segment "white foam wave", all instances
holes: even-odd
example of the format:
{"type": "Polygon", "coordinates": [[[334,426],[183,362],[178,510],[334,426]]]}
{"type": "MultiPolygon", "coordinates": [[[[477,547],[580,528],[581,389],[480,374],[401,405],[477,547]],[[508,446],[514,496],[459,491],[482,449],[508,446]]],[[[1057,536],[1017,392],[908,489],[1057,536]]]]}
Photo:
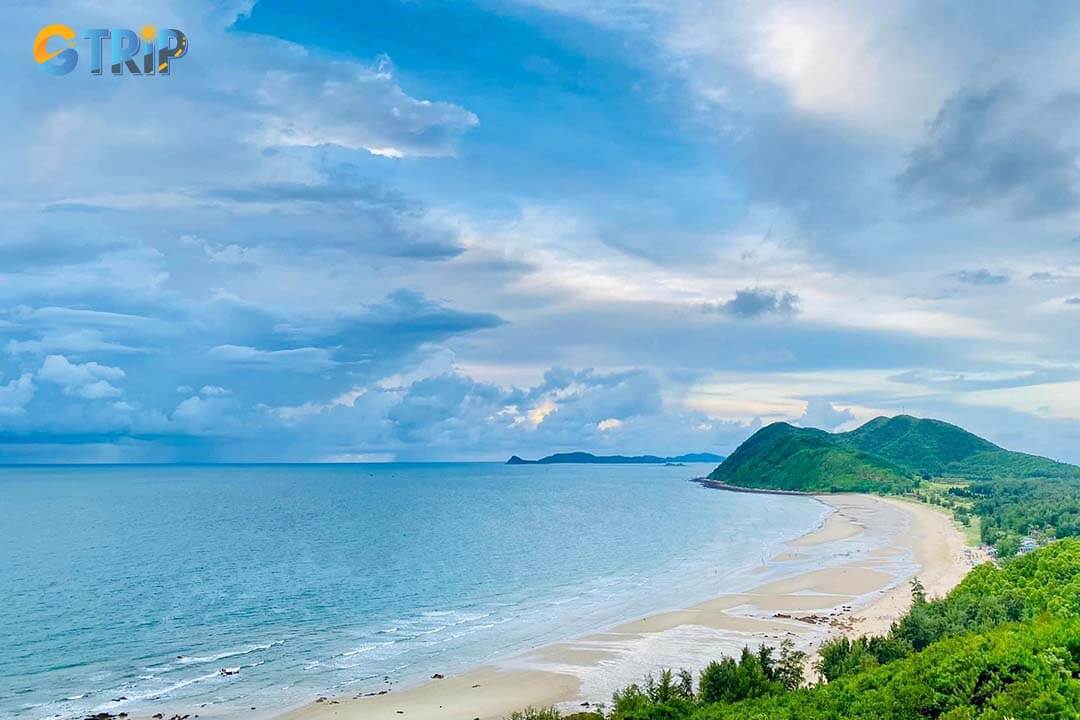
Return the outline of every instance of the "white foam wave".
{"type": "Polygon", "coordinates": [[[395,643],[391,642],[372,643],[362,645],[347,651],[342,652],[337,657],[351,657],[369,652],[378,648],[392,645],[395,643]]]}
{"type": "Polygon", "coordinates": [[[213,655],[203,656],[179,656],[176,662],[180,665],[199,664],[215,662],[232,657],[242,656],[256,652],[264,651],[283,644],[284,641],[275,641],[270,643],[264,644],[253,645],[238,649],[224,651],[213,655]]]}

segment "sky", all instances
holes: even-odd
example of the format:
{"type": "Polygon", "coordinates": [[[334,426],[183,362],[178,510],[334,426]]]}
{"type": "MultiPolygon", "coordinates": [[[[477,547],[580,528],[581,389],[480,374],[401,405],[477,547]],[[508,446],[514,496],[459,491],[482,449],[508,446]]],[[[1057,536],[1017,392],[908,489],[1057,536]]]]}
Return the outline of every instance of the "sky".
{"type": "Polygon", "coordinates": [[[1080,463],[1080,20],[1077,3],[631,0],[463,0],[68,2],[1,2],[8,40],[0,46],[0,153],[8,170],[0,233],[0,462],[209,462],[495,460],[577,449],[603,453],[729,452],[756,429],[775,420],[844,431],[878,415],[912,414],[951,421],[1006,447],[1080,463]],[[85,59],[67,76],[44,73],[30,51],[39,28],[56,21],[77,28],[178,28],[191,44],[167,77],[91,76],[85,59]]]}

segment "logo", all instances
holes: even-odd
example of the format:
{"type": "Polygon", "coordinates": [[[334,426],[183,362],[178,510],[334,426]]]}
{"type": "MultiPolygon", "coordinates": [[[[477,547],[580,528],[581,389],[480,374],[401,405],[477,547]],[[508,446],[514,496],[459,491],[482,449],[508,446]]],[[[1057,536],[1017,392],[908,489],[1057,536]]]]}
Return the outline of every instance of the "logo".
{"type": "MultiPolygon", "coordinates": [[[[131,75],[170,75],[172,61],[185,56],[188,48],[187,36],[178,29],[158,29],[148,23],[138,32],[123,28],[98,28],[85,30],[80,37],[88,43],[90,75],[104,75],[103,62],[107,52],[111,75],[122,75],[126,72],[131,75]]],[[[50,75],[67,75],[75,69],[80,59],[77,43],[80,34],[70,26],[63,24],[49,24],[40,29],[33,44],[34,61],[50,75]]]]}

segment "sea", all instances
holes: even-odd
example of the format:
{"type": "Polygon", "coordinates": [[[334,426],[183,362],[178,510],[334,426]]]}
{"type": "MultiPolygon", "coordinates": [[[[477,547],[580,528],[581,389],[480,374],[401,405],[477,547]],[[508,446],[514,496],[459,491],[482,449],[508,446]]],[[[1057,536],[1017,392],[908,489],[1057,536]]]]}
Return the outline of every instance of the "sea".
{"type": "Polygon", "coordinates": [[[710,491],[688,481],[712,469],[703,465],[506,465],[490,463],[322,465],[0,467],[0,717],[13,719],[80,718],[93,713],[185,712],[208,718],[268,718],[324,695],[350,695],[409,685],[655,612],[680,607],[749,585],[754,570],[792,539],[820,525],[829,510],[811,498],[710,491]]]}

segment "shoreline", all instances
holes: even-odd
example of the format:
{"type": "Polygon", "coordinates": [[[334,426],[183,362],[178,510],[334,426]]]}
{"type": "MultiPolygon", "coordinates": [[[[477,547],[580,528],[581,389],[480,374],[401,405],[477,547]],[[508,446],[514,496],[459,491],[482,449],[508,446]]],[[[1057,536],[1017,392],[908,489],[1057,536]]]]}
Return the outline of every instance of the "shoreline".
{"type": "Polygon", "coordinates": [[[695,673],[707,662],[723,654],[737,653],[743,645],[778,644],[787,637],[812,655],[824,640],[840,635],[881,634],[912,604],[908,581],[917,575],[932,598],[946,593],[959,582],[978,559],[949,515],[931,506],[900,499],[858,494],[808,495],[833,509],[818,527],[785,543],[783,551],[759,566],[763,576],[773,569],[778,575],[746,590],[727,593],[689,607],[629,620],[606,631],[547,645],[454,675],[382,695],[324,699],[275,715],[276,720],[498,720],[526,707],[556,705],[569,712],[609,702],[611,691],[663,667],[686,667],[695,673]]]}
{"type": "Polygon", "coordinates": [[[779,495],[786,496],[817,497],[814,493],[810,493],[801,491],[761,488],[757,488],[732,485],[719,481],[709,479],[707,475],[702,477],[692,478],[691,481],[697,483],[705,488],[733,492],[752,494],[779,495]]]}

